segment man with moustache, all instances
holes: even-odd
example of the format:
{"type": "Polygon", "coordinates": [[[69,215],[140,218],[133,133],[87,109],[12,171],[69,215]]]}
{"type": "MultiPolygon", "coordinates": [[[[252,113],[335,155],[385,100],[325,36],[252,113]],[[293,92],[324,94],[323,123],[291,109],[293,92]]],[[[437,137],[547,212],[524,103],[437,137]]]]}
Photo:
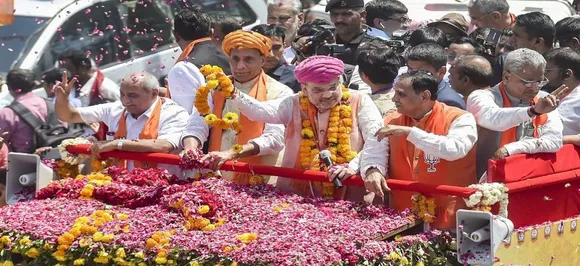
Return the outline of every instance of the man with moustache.
{"type": "Polygon", "coordinates": [[[282,26],[286,29],[285,33],[284,46],[286,48],[284,51],[284,57],[287,62],[290,63],[294,60],[295,55],[291,48],[291,44],[295,37],[298,29],[304,22],[304,15],[302,11],[302,4],[300,0],[267,0],[268,8],[267,24],[274,24],[282,26]]]}
{"type": "Polygon", "coordinates": [[[356,65],[356,54],[358,48],[361,43],[371,42],[378,39],[367,34],[365,29],[364,31],[362,19],[366,16],[366,12],[364,8],[364,0],[329,0],[325,11],[330,13],[331,22],[336,26],[336,43],[341,44],[345,46],[345,52],[334,55],[334,56],[342,60],[345,64],[356,65]]]}

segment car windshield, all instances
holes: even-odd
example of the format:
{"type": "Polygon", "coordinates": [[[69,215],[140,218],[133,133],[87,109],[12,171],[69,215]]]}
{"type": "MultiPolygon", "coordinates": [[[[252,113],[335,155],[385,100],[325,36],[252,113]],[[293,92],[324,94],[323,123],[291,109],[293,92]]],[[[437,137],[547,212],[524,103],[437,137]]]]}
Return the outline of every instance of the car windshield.
{"type": "Polygon", "coordinates": [[[16,61],[21,53],[25,53],[30,50],[33,43],[28,44],[28,39],[36,39],[42,30],[41,30],[48,19],[24,16],[15,16],[14,23],[0,27],[0,59],[0,75],[5,76],[10,69],[12,64],[16,61]]]}

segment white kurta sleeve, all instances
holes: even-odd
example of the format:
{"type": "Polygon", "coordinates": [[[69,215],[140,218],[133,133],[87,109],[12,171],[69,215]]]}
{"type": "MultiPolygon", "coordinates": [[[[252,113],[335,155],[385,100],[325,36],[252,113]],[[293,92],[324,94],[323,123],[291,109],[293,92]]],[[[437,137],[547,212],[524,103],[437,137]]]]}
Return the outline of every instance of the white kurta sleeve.
{"type": "Polygon", "coordinates": [[[358,87],[358,92],[369,94],[370,94],[372,90],[371,90],[370,86],[363,81],[359,73],[359,67],[357,64],[354,68],[352,75],[350,79],[350,83],[349,86],[352,84],[356,84],[358,87]]]}
{"type": "Polygon", "coordinates": [[[239,109],[240,113],[244,114],[249,119],[253,121],[261,121],[272,124],[287,124],[291,121],[293,113],[293,108],[294,100],[291,94],[283,90],[279,97],[273,100],[261,102],[244,93],[240,93],[233,101],[235,107],[239,109]]]}
{"type": "MultiPolygon", "coordinates": [[[[287,121],[290,121],[292,114],[292,97],[293,92],[288,88],[286,88],[281,90],[281,91],[277,98],[273,100],[263,102],[255,101],[259,104],[257,106],[264,106],[272,107],[272,106],[264,103],[272,102],[277,103],[277,102],[281,103],[288,100],[290,104],[286,104],[285,110],[275,109],[276,111],[269,110],[269,113],[264,110],[260,112],[262,115],[252,118],[248,115],[236,104],[238,97],[234,101],[234,106],[238,107],[239,111],[251,120],[258,121],[263,121],[266,123],[262,135],[259,137],[248,141],[255,144],[260,148],[259,156],[279,153],[284,147],[284,137],[285,125],[284,121],[280,119],[289,114],[287,121]],[[281,123],[273,123],[276,121],[275,117],[279,118],[281,123]]],[[[241,92],[242,97],[254,99],[241,92]]],[[[250,110],[244,110],[251,112],[256,106],[253,106],[254,108],[249,108],[250,110]]],[[[281,104],[277,106],[280,108],[281,104]]]]}
{"type": "Polygon", "coordinates": [[[375,136],[375,133],[383,127],[384,121],[378,109],[369,96],[364,94],[361,94],[360,108],[358,114],[358,125],[361,129],[364,140],[364,144],[363,148],[360,152],[360,173],[363,180],[366,176],[366,171],[372,167],[377,168],[383,175],[387,176],[389,148],[388,140],[384,139],[383,141],[379,142],[375,136]]]}
{"type": "MultiPolygon", "coordinates": [[[[202,145],[208,140],[209,136],[209,125],[205,121],[203,116],[201,116],[197,109],[193,108],[188,120],[187,119],[187,124],[183,133],[181,137],[181,143],[185,137],[194,137],[198,139],[202,145]]],[[[208,99],[208,104],[210,108],[210,112],[213,112],[213,94],[209,92],[208,99]]]]}
{"type": "Polygon", "coordinates": [[[205,84],[205,79],[199,70],[194,64],[182,61],[175,64],[175,65],[170,71],[168,75],[168,83],[172,98],[172,100],[184,108],[190,114],[193,112],[196,93],[199,87],[205,84]]]}
{"type": "Polygon", "coordinates": [[[557,110],[548,113],[548,119],[542,130],[541,130],[539,138],[524,138],[512,143],[507,144],[504,146],[508,152],[509,155],[524,154],[531,154],[547,152],[551,153],[559,151],[563,145],[562,136],[563,125],[557,110]]]}
{"type": "Polygon", "coordinates": [[[167,111],[173,115],[170,118],[163,122],[163,123],[160,127],[158,134],[158,139],[162,139],[167,141],[173,145],[174,149],[182,148],[181,141],[181,137],[183,132],[187,125],[187,121],[188,117],[187,111],[182,107],[175,104],[175,105],[167,107],[167,111]]]}
{"type": "Polygon", "coordinates": [[[453,121],[448,131],[448,134],[444,136],[426,132],[414,126],[406,139],[425,153],[439,157],[448,161],[454,161],[462,158],[466,156],[474,146],[478,139],[476,122],[474,117],[471,113],[467,113],[460,116],[453,121]]]}
{"type": "Polygon", "coordinates": [[[519,125],[520,124],[531,119],[528,113],[528,107],[517,107],[503,108],[498,106],[495,102],[495,100],[491,92],[487,90],[476,90],[469,95],[467,102],[467,111],[473,114],[478,125],[491,130],[502,132],[519,125]]]}
{"type": "Polygon", "coordinates": [[[109,103],[96,105],[92,106],[77,108],[76,109],[80,116],[82,120],[86,123],[95,123],[104,122],[106,123],[111,115],[111,110],[119,106],[119,102],[112,102],[114,103],[109,103]]]}

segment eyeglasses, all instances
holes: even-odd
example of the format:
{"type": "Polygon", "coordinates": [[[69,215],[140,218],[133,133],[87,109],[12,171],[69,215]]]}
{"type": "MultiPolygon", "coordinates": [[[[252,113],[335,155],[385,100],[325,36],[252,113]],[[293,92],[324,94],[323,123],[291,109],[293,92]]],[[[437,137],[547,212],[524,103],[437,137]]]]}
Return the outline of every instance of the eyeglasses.
{"type": "Polygon", "coordinates": [[[510,72],[513,75],[519,78],[520,80],[525,86],[530,88],[535,87],[542,87],[548,84],[549,80],[545,77],[540,81],[532,81],[526,80],[515,74],[510,72]]]}
{"type": "Polygon", "coordinates": [[[403,17],[397,18],[389,17],[385,19],[387,20],[391,20],[396,21],[400,23],[405,24],[409,23],[411,20],[411,19],[407,17],[403,17]]]}
{"type": "Polygon", "coordinates": [[[474,24],[479,21],[480,21],[493,13],[492,11],[491,13],[487,13],[487,14],[477,19],[470,16],[471,23],[474,24]]]}

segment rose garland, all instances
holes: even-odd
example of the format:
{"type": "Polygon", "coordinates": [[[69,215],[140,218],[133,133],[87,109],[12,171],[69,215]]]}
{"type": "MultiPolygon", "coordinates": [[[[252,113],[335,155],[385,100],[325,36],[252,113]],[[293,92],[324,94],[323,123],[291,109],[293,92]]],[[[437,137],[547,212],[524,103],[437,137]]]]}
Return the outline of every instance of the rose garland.
{"type": "Polygon", "coordinates": [[[418,219],[420,219],[427,223],[432,223],[436,217],[436,206],[434,198],[428,198],[421,194],[417,193],[412,196],[413,204],[412,209],[418,219]]]}
{"type": "MultiPolygon", "coordinates": [[[[353,130],[352,111],[350,104],[350,94],[345,86],[342,84],[342,96],[340,104],[332,108],[330,113],[327,134],[327,145],[328,149],[331,153],[331,160],[337,164],[342,164],[347,163],[356,157],[357,152],[351,150],[350,139],[350,134],[353,130]]],[[[314,170],[325,170],[324,164],[319,158],[316,164],[315,159],[320,152],[317,146],[313,126],[311,120],[303,120],[301,133],[302,137],[300,148],[300,161],[303,168],[314,170]]],[[[301,110],[306,112],[308,111],[309,101],[305,93],[300,92],[300,100],[301,110]]],[[[332,184],[327,183],[323,183],[323,195],[327,197],[332,197],[334,188],[332,184]]]]}
{"type": "Polygon", "coordinates": [[[69,164],[74,165],[78,165],[90,156],[87,155],[82,155],[80,154],[76,155],[72,154],[67,151],[67,146],[85,144],[91,144],[91,143],[88,139],[84,138],[77,138],[73,139],[67,139],[63,141],[62,142],[58,147],[60,155],[62,160],[69,164]]]}
{"type": "Polygon", "coordinates": [[[479,191],[471,195],[468,199],[464,199],[468,207],[478,210],[488,211],[491,210],[491,206],[499,202],[499,211],[498,215],[507,218],[508,214],[507,208],[509,201],[507,191],[508,193],[508,188],[504,184],[500,183],[484,183],[471,185],[468,187],[479,191]]]}
{"type": "Polygon", "coordinates": [[[201,115],[205,117],[204,121],[210,126],[215,127],[220,127],[225,130],[230,128],[237,132],[239,132],[243,129],[239,123],[239,117],[236,113],[228,112],[220,119],[214,114],[210,112],[210,108],[208,102],[209,94],[211,90],[220,90],[220,93],[226,98],[231,98],[234,90],[232,82],[229,77],[223,73],[223,71],[219,66],[204,65],[200,70],[206,81],[206,85],[199,87],[196,93],[196,99],[194,103],[195,106],[201,115]]]}

